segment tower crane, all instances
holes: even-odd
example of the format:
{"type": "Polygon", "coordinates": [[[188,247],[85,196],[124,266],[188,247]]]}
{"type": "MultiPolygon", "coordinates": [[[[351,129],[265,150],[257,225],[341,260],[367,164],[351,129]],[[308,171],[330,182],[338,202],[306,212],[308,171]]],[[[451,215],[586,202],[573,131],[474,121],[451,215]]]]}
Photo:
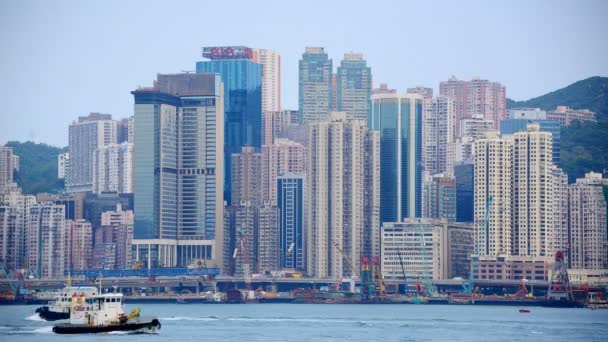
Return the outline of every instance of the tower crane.
{"type": "Polygon", "coordinates": [[[405,269],[400,250],[397,249],[397,253],[399,258],[400,266],[403,274],[404,280],[404,291],[406,295],[407,295],[409,291],[405,269]]]}

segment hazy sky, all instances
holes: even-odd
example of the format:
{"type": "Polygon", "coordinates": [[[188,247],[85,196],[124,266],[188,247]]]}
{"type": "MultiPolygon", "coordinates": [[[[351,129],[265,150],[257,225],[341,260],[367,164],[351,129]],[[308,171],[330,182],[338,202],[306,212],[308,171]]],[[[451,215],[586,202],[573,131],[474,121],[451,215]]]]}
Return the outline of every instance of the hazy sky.
{"type": "Polygon", "coordinates": [[[203,45],[243,45],[280,51],[282,61],[282,104],[285,109],[297,109],[298,83],[298,61],[305,46],[324,46],[337,67],[345,51],[362,52],[371,67],[375,86],[382,82],[400,90],[417,85],[433,87],[437,91],[439,82],[453,75],[467,80],[477,76],[507,85],[507,97],[519,100],[531,98],[594,75],[608,76],[608,1],[400,1],[250,1],[217,0],[213,1],[49,1],[1,0],[0,8],[0,144],[10,140],[30,140],[61,146],[67,145],[69,123],[79,116],[92,112],[112,113],[117,118],[132,116],[133,100],[130,91],[141,85],[151,85],[157,74],[194,70],[203,45]]]}

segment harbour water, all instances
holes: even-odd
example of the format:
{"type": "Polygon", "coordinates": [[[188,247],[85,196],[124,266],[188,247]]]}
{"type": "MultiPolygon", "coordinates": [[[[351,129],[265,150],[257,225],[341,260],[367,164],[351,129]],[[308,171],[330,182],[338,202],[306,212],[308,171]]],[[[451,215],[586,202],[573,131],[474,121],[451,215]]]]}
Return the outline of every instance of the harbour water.
{"type": "MultiPolygon", "coordinates": [[[[162,325],[161,333],[118,336],[114,334],[63,336],[52,334],[53,323],[39,320],[32,314],[37,306],[0,306],[0,341],[52,342],[57,341],[158,341],[399,341],[608,341],[608,310],[564,309],[529,307],[531,313],[519,313],[519,307],[435,305],[368,305],[278,304],[141,304],[142,314],[160,316],[162,325]]],[[[129,312],[136,305],[125,305],[129,312]]]]}

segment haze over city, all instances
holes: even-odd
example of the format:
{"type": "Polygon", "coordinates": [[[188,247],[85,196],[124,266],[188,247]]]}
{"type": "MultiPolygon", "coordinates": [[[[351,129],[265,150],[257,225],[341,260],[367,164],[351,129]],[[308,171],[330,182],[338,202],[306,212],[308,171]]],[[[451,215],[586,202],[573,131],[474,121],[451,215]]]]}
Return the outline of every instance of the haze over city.
{"type": "Polygon", "coordinates": [[[75,117],[92,112],[110,113],[119,119],[133,115],[133,99],[129,92],[138,86],[150,84],[156,73],[171,73],[194,69],[195,62],[200,60],[201,46],[224,45],[243,45],[275,50],[281,54],[282,80],[282,109],[297,109],[298,63],[305,46],[324,46],[336,66],[345,52],[361,52],[372,70],[375,88],[381,82],[399,90],[420,85],[437,89],[439,82],[454,75],[462,79],[480,78],[500,81],[507,86],[509,99],[524,100],[538,96],[591,76],[608,74],[608,46],[606,42],[608,2],[602,1],[441,1],[419,2],[393,1],[374,3],[363,1],[340,2],[310,1],[295,4],[284,1],[240,1],[220,2],[176,1],[171,3],[142,1],[3,1],[0,5],[0,37],[3,53],[0,59],[0,100],[4,104],[0,120],[0,144],[12,140],[42,142],[57,146],[67,146],[67,126],[75,117]]]}

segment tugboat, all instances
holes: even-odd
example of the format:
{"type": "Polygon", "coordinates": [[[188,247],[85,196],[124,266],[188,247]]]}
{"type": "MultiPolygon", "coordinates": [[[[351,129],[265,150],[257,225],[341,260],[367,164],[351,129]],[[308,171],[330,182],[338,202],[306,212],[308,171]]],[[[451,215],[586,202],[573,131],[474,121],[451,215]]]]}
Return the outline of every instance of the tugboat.
{"type": "Polygon", "coordinates": [[[120,293],[109,293],[88,297],[78,295],[72,297],[72,309],[70,313],[70,319],[69,323],[60,323],[53,327],[53,332],[59,334],[81,334],[100,333],[117,331],[134,332],[155,332],[161,329],[161,323],[157,317],[140,317],[140,310],[136,307],[128,316],[124,311],[122,305],[123,295],[120,293]]]}
{"type": "Polygon", "coordinates": [[[54,297],[54,300],[43,306],[37,308],[35,312],[39,315],[39,317],[47,321],[65,320],[70,318],[70,315],[72,303],[72,296],[79,295],[92,296],[97,295],[98,291],[96,287],[76,287],[66,286],[59,294],[54,297]]]}

